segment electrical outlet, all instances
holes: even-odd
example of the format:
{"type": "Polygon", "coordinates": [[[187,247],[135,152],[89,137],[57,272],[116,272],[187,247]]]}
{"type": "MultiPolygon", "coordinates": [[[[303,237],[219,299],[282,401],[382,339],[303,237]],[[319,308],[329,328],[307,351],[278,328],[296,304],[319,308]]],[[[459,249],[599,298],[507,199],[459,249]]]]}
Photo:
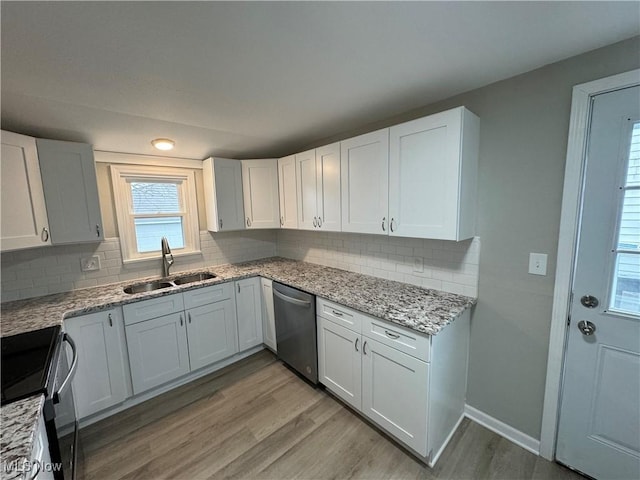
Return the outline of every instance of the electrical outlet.
{"type": "Polygon", "coordinates": [[[81,266],[81,270],[86,272],[89,271],[95,271],[100,270],[101,266],[100,263],[100,259],[99,255],[93,255],[95,256],[81,258],[80,260],[81,266]]]}
{"type": "Polygon", "coordinates": [[[420,273],[424,272],[423,259],[422,257],[414,257],[414,261],[413,259],[414,264],[413,268],[413,272],[420,273]]]}
{"type": "Polygon", "coordinates": [[[536,275],[546,275],[547,267],[547,254],[535,253],[530,253],[529,260],[529,273],[536,275]]]}

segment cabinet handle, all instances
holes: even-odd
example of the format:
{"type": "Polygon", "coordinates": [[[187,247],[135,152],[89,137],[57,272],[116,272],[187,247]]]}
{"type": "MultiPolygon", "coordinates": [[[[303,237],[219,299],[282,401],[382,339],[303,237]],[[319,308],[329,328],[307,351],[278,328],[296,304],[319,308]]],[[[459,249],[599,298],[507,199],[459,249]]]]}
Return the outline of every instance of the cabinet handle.
{"type": "Polygon", "coordinates": [[[322,221],[321,217],[318,217],[318,228],[321,228],[322,226],[322,221]]]}
{"type": "Polygon", "coordinates": [[[47,242],[49,239],[49,232],[47,228],[48,227],[43,227],[41,234],[41,239],[43,242],[47,242]]]}
{"type": "Polygon", "coordinates": [[[219,228],[222,229],[223,225],[223,221],[221,217],[219,220],[219,228]]]}
{"type": "Polygon", "coordinates": [[[386,217],[383,217],[381,227],[382,225],[382,230],[386,232],[385,221],[386,223],[386,217]]]}
{"type": "Polygon", "coordinates": [[[366,354],[366,349],[367,341],[364,341],[362,348],[363,354],[366,355],[367,353],[366,354]]]}
{"type": "Polygon", "coordinates": [[[317,228],[317,217],[314,216],[313,220],[313,224],[314,228],[317,228]]]}
{"type": "Polygon", "coordinates": [[[390,224],[390,228],[391,232],[394,232],[394,222],[395,222],[394,218],[391,218],[390,224]]]}
{"type": "Polygon", "coordinates": [[[400,338],[400,335],[392,333],[386,330],[385,329],[385,334],[389,337],[393,339],[397,339],[400,338]]]}
{"type": "Polygon", "coordinates": [[[280,225],[283,226],[284,226],[284,218],[282,215],[280,218],[280,225]]]}
{"type": "Polygon", "coordinates": [[[108,314],[108,318],[110,327],[113,327],[113,323],[112,314],[108,314]]]}
{"type": "Polygon", "coordinates": [[[358,351],[358,346],[359,338],[356,338],[355,343],[355,351],[358,352],[359,350],[358,351]]]}
{"type": "Polygon", "coordinates": [[[100,229],[100,225],[98,224],[96,224],[96,234],[99,239],[101,231],[100,229]]]}
{"type": "Polygon", "coordinates": [[[181,314],[180,317],[180,324],[182,327],[184,323],[183,319],[183,317],[181,314]]]}
{"type": "Polygon", "coordinates": [[[191,323],[192,321],[190,311],[188,314],[188,323],[191,323]]]}
{"type": "Polygon", "coordinates": [[[241,287],[239,283],[237,283],[237,292],[240,293],[241,287]]]}
{"type": "Polygon", "coordinates": [[[344,316],[343,315],[342,313],[334,310],[332,310],[332,313],[337,316],[340,317],[344,316]]]}

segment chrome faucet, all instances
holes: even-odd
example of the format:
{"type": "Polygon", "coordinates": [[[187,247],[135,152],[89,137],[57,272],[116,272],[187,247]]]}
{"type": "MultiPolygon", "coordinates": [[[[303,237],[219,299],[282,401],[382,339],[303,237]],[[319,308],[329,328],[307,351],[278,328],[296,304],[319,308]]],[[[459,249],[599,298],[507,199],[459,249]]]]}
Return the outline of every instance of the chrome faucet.
{"type": "Polygon", "coordinates": [[[169,268],[173,265],[174,261],[173,255],[172,255],[167,238],[163,236],[161,240],[162,262],[162,277],[164,278],[169,276],[169,268]]]}

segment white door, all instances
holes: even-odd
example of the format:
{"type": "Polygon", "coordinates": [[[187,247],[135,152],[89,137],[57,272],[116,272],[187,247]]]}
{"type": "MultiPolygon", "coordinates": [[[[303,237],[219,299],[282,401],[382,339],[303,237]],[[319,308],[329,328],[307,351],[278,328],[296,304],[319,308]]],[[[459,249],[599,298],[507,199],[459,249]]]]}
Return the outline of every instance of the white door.
{"type": "Polygon", "coordinates": [[[236,281],[236,305],[238,329],[238,337],[239,351],[243,351],[247,349],[263,343],[262,320],[261,286],[259,277],[255,277],[249,279],[236,281]]]}
{"type": "Polygon", "coordinates": [[[556,455],[557,460],[598,479],[640,479],[640,86],[599,95],[594,98],[587,155],[580,227],[573,284],[573,293],[566,351],[556,455]]]}
{"type": "Polygon", "coordinates": [[[317,191],[317,180],[316,157],[315,150],[310,150],[295,155],[296,167],[296,176],[298,223],[298,229],[315,230],[318,226],[317,191]]]}
{"type": "Polygon", "coordinates": [[[389,129],[383,129],[353,138],[341,142],[341,189],[342,231],[346,232],[379,234],[386,235],[388,231],[388,190],[389,146],[389,129]]]}
{"type": "Polygon", "coordinates": [[[192,371],[229,357],[237,352],[236,319],[234,313],[234,307],[232,298],[186,310],[187,320],[187,333],[190,364],[192,371]]]}
{"type": "Polygon", "coordinates": [[[280,226],[283,228],[297,228],[297,203],[296,180],[296,172],[295,155],[291,155],[278,160],[278,180],[280,208],[280,226]]]}
{"type": "Polygon", "coordinates": [[[316,149],[317,186],[318,196],[317,202],[318,206],[318,224],[319,228],[325,231],[341,231],[341,210],[340,143],[335,143],[316,149]]]}

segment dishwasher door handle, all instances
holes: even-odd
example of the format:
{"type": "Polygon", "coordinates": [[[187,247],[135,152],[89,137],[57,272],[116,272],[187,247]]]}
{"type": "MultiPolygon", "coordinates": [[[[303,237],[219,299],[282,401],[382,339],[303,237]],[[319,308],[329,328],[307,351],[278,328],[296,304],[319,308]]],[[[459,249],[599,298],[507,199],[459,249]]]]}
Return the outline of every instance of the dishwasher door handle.
{"type": "Polygon", "coordinates": [[[284,301],[300,306],[305,307],[307,308],[311,306],[311,302],[309,301],[305,301],[296,299],[283,294],[274,289],[273,288],[273,292],[276,296],[284,301]]]}

